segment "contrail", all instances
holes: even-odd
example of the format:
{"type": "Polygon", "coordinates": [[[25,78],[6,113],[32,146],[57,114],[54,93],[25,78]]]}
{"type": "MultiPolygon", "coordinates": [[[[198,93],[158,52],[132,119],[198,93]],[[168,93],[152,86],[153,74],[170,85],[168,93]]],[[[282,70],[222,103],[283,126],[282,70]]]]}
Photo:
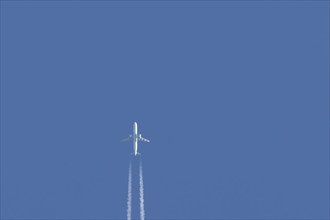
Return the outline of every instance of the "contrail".
{"type": "Polygon", "coordinates": [[[143,220],[145,219],[144,202],[144,192],[143,181],[142,164],[142,159],[140,159],[139,174],[140,191],[140,219],[143,220]]]}
{"type": "Polygon", "coordinates": [[[132,167],[131,160],[130,158],[129,167],[128,184],[128,190],[127,207],[127,220],[131,220],[132,204],[132,167]]]}

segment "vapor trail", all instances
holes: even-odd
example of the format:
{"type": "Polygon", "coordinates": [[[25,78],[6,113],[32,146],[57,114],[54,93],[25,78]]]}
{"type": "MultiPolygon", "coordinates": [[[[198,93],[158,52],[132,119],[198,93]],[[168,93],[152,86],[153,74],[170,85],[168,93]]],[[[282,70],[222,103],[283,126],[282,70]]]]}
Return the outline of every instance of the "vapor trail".
{"type": "Polygon", "coordinates": [[[139,174],[140,191],[140,219],[143,220],[145,219],[144,202],[144,192],[143,181],[142,164],[142,159],[140,159],[139,174]]]}
{"type": "Polygon", "coordinates": [[[128,190],[127,207],[127,220],[131,220],[132,204],[132,169],[131,158],[129,164],[128,185],[128,190]]]}

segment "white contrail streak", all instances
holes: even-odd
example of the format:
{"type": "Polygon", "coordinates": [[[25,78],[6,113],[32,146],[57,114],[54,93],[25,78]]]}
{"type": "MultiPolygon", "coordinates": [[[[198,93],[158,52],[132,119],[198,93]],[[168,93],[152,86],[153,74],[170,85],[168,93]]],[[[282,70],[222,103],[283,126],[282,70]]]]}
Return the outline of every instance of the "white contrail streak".
{"type": "Polygon", "coordinates": [[[128,190],[127,207],[127,220],[131,220],[132,204],[132,167],[131,160],[130,158],[129,166],[128,183],[128,190]]]}
{"type": "Polygon", "coordinates": [[[142,164],[142,159],[140,159],[139,174],[140,191],[140,219],[143,220],[145,219],[144,202],[144,192],[143,181],[142,164]]]}

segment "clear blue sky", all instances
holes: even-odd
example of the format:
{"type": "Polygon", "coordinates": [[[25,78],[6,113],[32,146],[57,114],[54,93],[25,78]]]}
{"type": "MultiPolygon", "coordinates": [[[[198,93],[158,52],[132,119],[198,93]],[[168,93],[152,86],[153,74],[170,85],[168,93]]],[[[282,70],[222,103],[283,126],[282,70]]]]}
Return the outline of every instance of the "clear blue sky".
{"type": "Polygon", "coordinates": [[[329,211],[329,2],[325,1],[265,1],[207,1],[152,2],[146,1],[97,1],[44,2],[36,1],[1,1],[1,218],[126,218],[126,211],[128,162],[132,144],[119,142],[132,131],[132,122],[137,121],[142,134],[151,139],[153,143],[140,145],[144,165],[145,205],[146,218],[263,218],[292,218],[327,219],[329,211]]]}

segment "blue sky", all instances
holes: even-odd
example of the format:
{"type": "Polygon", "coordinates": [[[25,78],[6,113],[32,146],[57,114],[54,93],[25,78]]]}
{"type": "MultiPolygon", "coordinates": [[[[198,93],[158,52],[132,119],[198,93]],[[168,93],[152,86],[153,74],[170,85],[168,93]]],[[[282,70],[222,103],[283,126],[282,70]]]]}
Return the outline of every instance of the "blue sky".
{"type": "Polygon", "coordinates": [[[140,145],[144,169],[146,219],[169,218],[181,219],[200,218],[233,218],[286,219],[290,218],[327,219],[329,212],[329,3],[325,1],[268,1],[264,2],[254,1],[168,1],[96,1],[45,2],[1,1],[1,218],[85,218],[126,218],[128,160],[132,145],[119,142],[132,132],[132,122],[137,121],[142,134],[153,142],[140,145]]]}

